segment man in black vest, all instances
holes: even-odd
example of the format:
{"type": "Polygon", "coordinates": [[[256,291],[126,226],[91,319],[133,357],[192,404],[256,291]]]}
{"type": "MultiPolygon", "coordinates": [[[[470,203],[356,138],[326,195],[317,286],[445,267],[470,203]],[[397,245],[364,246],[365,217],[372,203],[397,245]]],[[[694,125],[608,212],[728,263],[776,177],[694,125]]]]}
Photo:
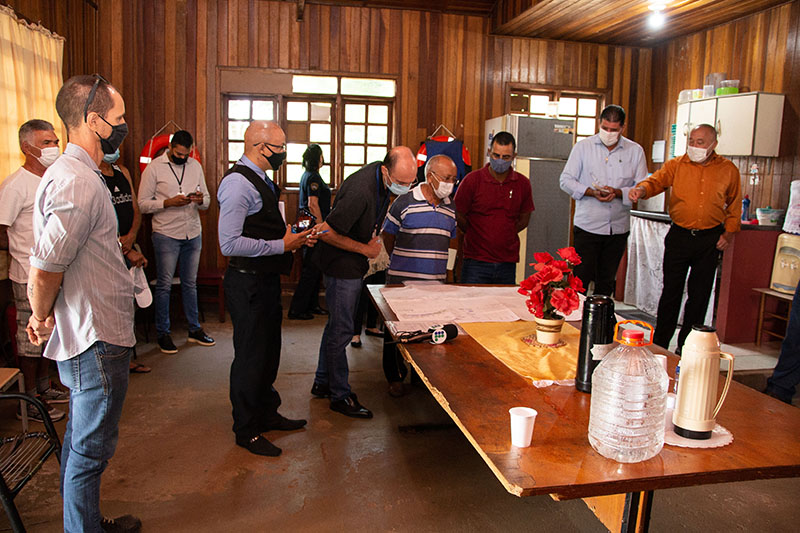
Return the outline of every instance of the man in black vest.
{"type": "Polygon", "coordinates": [[[273,386],[280,362],[282,309],[280,299],[280,274],[288,274],[291,267],[292,252],[304,245],[314,246],[316,236],[311,229],[295,235],[285,223],[278,207],[280,188],[265,175],[267,170],[276,171],[285,159],[285,134],[275,122],[253,121],[245,131],[245,153],[224,176],[218,189],[219,215],[219,240],[222,253],[230,258],[224,281],[225,295],[234,328],[233,340],[235,353],[230,375],[230,397],[232,405],[236,443],[257,455],[278,456],[282,450],[260,434],[272,430],[294,430],[304,427],[306,420],[290,420],[277,413],[282,400],[273,386]]]}

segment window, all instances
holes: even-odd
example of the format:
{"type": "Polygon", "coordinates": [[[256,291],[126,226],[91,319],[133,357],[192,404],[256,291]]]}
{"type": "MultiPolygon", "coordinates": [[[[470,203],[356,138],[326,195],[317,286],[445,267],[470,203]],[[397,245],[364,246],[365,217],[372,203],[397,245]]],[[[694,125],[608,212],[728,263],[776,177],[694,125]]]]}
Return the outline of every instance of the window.
{"type": "Polygon", "coordinates": [[[576,123],[576,129],[575,142],[592,135],[596,134],[599,117],[602,110],[603,94],[577,93],[556,90],[550,91],[545,90],[537,91],[519,91],[513,90],[510,95],[510,113],[533,116],[553,117],[573,119],[576,123]]]}
{"type": "Polygon", "coordinates": [[[396,85],[394,80],[329,76],[292,75],[292,95],[260,96],[228,96],[224,98],[224,119],[226,123],[224,145],[227,161],[232,164],[240,158],[244,151],[244,132],[252,120],[276,120],[282,125],[287,137],[286,164],[273,179],[283,186],[298,186],[303,173],[302,156],[309,143],[319,144],[323,151],[324,165],[320,170],[321,177],[335,188],[349,175],[367,163],[383,159],[394,139],[393,114],[396,85]]]}

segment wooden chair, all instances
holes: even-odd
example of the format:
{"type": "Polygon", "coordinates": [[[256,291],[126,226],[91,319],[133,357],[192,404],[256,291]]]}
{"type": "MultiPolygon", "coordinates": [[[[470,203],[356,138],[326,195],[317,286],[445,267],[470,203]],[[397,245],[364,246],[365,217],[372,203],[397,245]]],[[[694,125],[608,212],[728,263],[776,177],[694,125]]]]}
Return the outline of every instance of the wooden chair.
{"type": "Polygon", "coordinates": [[[20,393],[0,393],[0,400],[23,401],[30,403],[40,412],[44,422],[45,431],[34,432],[24,431],[20,434],[14,436],[0,438],[0,498],[14,532],[24,532],[25,528],[13,500],[24,486],[40,469],[48,458],[53,454],[60,463],[61,444],[51,419],[44,404],[39,400],[20,393]]]}

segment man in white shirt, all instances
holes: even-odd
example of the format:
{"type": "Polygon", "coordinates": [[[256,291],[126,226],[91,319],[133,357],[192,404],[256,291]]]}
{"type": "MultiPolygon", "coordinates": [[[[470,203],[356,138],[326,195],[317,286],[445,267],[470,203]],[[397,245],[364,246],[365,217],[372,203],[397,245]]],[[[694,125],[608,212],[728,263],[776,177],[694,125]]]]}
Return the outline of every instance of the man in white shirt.
{"type": "MultiPolygon", "coordinates": [[[[51,123],[43,120],[34,119],[26,122],[19,128],[19,140],[20,148],[25,157],[25,162],[20,168],[5,179],[0,186],[0,249],[9,250],[11,257],[9,270],[16,312],[17,329],[16,340],[19,365],[24,377],[26,391],[30,395],[36,395],[46,403],[68,403],[70,394],[50,386],[49,360],[42,357],[43,346],[36,346],[29,341],[26,329],[31,312],[27,297],[27,284],[30,267],[29,256],[34,243],[33,221],[34,201],[38,186],[45,171],[60,155],[59,140],[51,123]]],[[[41,414],[28,403],[28,418],[43,422],[41,414]]],[[[49,413],[54,422],[66,416],[63,411],[50,407],[49,413]]]]}
{"type": "Polygon", "coordinates": [[[159,347],[163,353],[176,353],[177,349],[171,338],[169,308],[171,287],[177,264],[180,268],[179,275],[181,287],[183,308],[189,329],[188,341],[211,347],[216,342],[205,333],[199,323],[196,284],[196,280],[202,246],[201,223],[198,210],[208,208],[210,199],[201,165],[197,160],[189,157],[193,143],[192,134],[181,129],[172,136],[169,149],[150,163],[143,173],[138,193],[138,203],[142,214],[152,214],[152,235],[157,271],[157,278],[155,294],[155,322],[159,347]]]}

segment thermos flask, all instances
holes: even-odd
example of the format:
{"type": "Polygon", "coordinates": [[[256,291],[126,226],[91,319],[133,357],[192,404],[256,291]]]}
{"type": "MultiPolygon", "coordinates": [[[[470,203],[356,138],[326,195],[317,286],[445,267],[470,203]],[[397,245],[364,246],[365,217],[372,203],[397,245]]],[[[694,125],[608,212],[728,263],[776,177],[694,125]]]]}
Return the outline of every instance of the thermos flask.
{"type": "Polygon", "coordinates": [[[593,358],[592,350],[595,345],[609,345],[613,343],[614,337],[614,328],[616,323],[613,300],[609,296],[597,295],[586,297],[584,302],[577,368],[575,382],[577,390],[591,394],[591,386],[592,374],[595,368],[600,361],[593,358]]]}

